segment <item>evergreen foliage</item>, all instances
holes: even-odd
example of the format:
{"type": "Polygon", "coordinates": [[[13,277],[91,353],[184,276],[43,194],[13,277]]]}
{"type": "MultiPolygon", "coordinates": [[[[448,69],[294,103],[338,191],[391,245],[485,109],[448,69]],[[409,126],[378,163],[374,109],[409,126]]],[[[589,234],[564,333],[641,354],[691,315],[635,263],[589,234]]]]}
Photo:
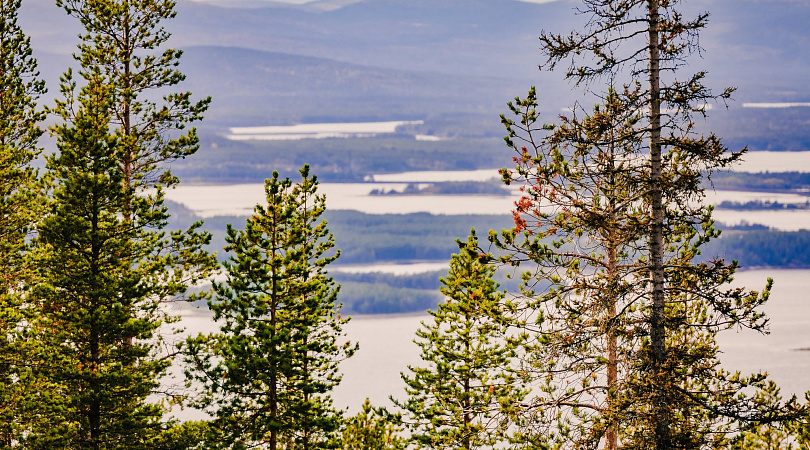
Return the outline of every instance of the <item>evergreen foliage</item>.
{"type": "Polygon", "coordinates": [[[492,278],[492,268],[478,261],[478,241],[473,233],[465,243],[459,242],[460,252],[451,258],[449,275],[442,279],[441,292],[447,297],[435,312],[429,311],[434,323],[424,324],[417,332],[417,343],[422,351],[421,356],[427,367],[409,367],[409,374],[402,374],[408,396],[404,402],[396,402],[406,413],[405,422],[411,430],[411,441],[419,448],[443,449],[508,448],[514,443],[510,428],[513,422],[515,409],[526,394],[512,365],[525,335],[512,336],[507,331],[512,322],[507,312],[511,309],[492,278]]]}
{"type": "Polygon", "coordinates": [[[189,339],[185,351],[190,366],[186,374],[205,388],[198,404],[214,417],[212,425],[230,448],[306,449],[327,448],[336,445],[341,416],[332,406],[328,392],[339,383],[338,363],[353,354],[357,347],[347,342],[341,344],[342,326],[349,320],[340,316],[336,302],[338,290],[324,268],[338,257],[339,253],[329,254],[335,243],[320,217],[325,208],[325,196],[317,194],[317,178],[309,176],[308,165],[301,169],[302,182],[293,184],[289,179],[280,180],[277,171],[266,183],[267,206],[258,205],[241,232],[229,226],[226,250],[234,254],[225,265],[229,276],[224,284],[215,283],[216,299],[208,303],[216,321],[220,321],[220,332],[189,339]]]}
{"type": "MultiPolygon", "coordinates": [[[[798,449],[802,450],[810,448],[810,436],[807,422],[793,422],[783,423],[779,422],[767,423],[752,421],[745,425],[742,431],[730,447],[734,450],[791,450],[798,449]]],[[[763,403],[778,404],[782,399],[779,388],[771,381],[756,394],[761,397],[763,403]]],[[[806,395],[807,399],[810,400],[810,395],[806,395]]]]}
{"type": "MultiPolygon", "coordinates": [[[[189,296],[218,266],[205,250],[212,238],[190,219],[186,231],[165,232],[169,218],[163,191],[179,183],[166,164],[196,154],[200,141],[190,123],[201,119],[211,100],[193,101],[190,92],[169,93],[186,77],[177,69],[182,51],[163,48],[170,36],[162,24],[175,16],[176,0],[56,0],[56,4],[82,23],[76,75],[66,72],[55,109],[58,154],[48,156],[44,181],[31,166],[38,154],[44,116],[35,105],[45,91],[28,39],[16,23],[21,0],[0,0],[0,435],[0,448],[121,449],[384,449],[429,448],[781,449],[810,448],[808,409],[794,398],[785,400],[764,373],[746,376],[720,368],[716,333],[732,327],[767,332],[767,318],[758,310],[768,299],[772,280],[760,291],[728,287],[739,264],[700,254],[726,245],[703,202],[705,180],[738,160],[744,152],[730,152],[714,134],[700,135],[694,123],[712,102],[729,100],[733,88],[714,94],[704,86],[705,72],[679,78],[709,14],[685,20],[678,0],[582,0],[589,20],[581,33],[541,35],[546,69],[570,60],[566,78],[592,90],[600,101],[591,111],[578,105],[554,125],[539,125],[537,91],[509,105],[512,117],[502,116],[517,167],[500,171],[506,184],[521,183],[522,198],[515,203],[514,228],[489,235],[490,249],[482,248],[474,232],[452,257],[449,274],[439,281],[445,300],[416,334],[425,365],[402,374],[408,398],[400,402],[410,434],[403,438],[402,418],[365,402],[360,413],[347,419],[333,406],[330,391],[342,380],[337,366],[358,349],[345,339],[336,283],[325,270],[340,254],[323,218],[326,201],[306,164],[298,184],[274,174],[265,183],[267,205],[257,205],[243,232],[227,225],[227,281],[213,283],[216,298],[208,301],[220,332],[188,338],[182,346],[189,386],[203,389],[190,403],[213,416],[211,421],[167,423],[163,415],[186,396],[160,386],[178,351],[164,335],[178,319],[165,310],[167,301],[209,299],[209,291],[189,296]],[[493,262],[520,268],[524,271],[514,297],[499,290],[493,262]]],[[[411,169],[471,169],[493,161],[488,140],[456,140],[446,151],[466,158],[424,158],[443,143],[417,143],[402,135],[361,141],[321,140],[317,166],[334,172],[335,179],[358,180],[373,172],[411,169]],[[347,150],[354,163],[340,167],[347,150]]],[[[448,241],[426,240],[427,231],[454,237],[472,218],[413,215],[396,218],[342,212],[332,215],[355,233],[363,221],[362,245],[350,240],[344,260],[428,259],[449,254],[448,241]]],[[[373,290],[360,283],[383,279],[381,274],[343,275],[355,311],[376,312],[423,307],[436,301],[434,275],[389,277],[373,290]]],[[[267,174],[268,161],[291,171],[312,154],[312,142],[238,143],[214,139],[250,160],[223,167],[221,157],[209,155],[206,170],[231,180],[267,174]]],[[[803,187],[807,174],[721,175],[717,183],[730,187],[752,179],[761,190],[803,187]]],[[[766,261],[798,265],[802,233],[750,232],[739,253],[764,240],[795,244],[766,261]]],[[[408,193],[509,193],[487,183],[441,183],[429,189],[408,188],[408,193]]],[[[473,219],[500,222],[500,216],[473,219]]]]}
{"type": "Polygon", "coordinates": [[[97,72],[79,94],[79,106],[72,120],[55,128],[60,155],[47,158],[48,177],[54,184],[53,201],[49,206],[46,218],[40,223],[38,240],[41,281],[35,292],[50,346],[48,378],[56,385],[49,406],[54,416],[46,428],[32,431],[31,440],[39,447],[78,448],[145,448],[144,444],[156,430],[161,411],[159,406],[145,400],[158,386],[158,380],[170,363],[155,356],[155,333],[161,323],[155,288],[150,282],[162,274],[163,266],[154,260],[156,245],[163,244],[145,228],[159,226],[166,219],[164,210],[156,207],[156,198],[139,198],[132,206],[137,223],[122,221],[121,214],[131,195],[124,186],[118,168],[117,139],[109,134],[109,109],[110,93],[97,72]]]}
{"type": "Polygon", "coordinates": [[[206,421],[183,421],[185,422],[176,423],[166,428],[149,444],[149,448],[153,450],[213,450],[218,448],[216,441],[216,437],[211,434],[210,424],[206,421]]]}
{"type": "Polygon", "coordinates": [[[515,227],[498,237],[492,232],[489,239],[508,253],[501,260],[516,265],[528,262],[530,269],[522,277],[520,312],[536,320],[523,325],[537,336],[527,362],[540,394],[526,413],[531,418],[531,434],[544,434],[560,442],[598,442],[603,433],[609,442],[617,427],[602,418],[611,416],[620,404],[617,394],[627,389],[625,377],[635,357],[633,350],[639,340],[634,329],[643,318],[641,310],[631,302],[639,293],[633,283],[644,235],[640,222],[644,220],[638,166],[634,156],[636,140],[632,139],[635,116],[621,116],[619,97],[611,91],[604,105],[595,106],[593,113],[580,122],[571,120],[556,128],[549,126],[537,130],[536,93],[533,88],[527,97],[509,106],[519,117],[520,125],[503,117],[509,135],[506,142],[518,151],[516,171],[503,170],[506,181],[525,180],[524,195],[516,204],[514,215],[515,227]],[[530,146],[538,134],[545,131],[551,135],[536,147],[530,146]]]}
{"type": "MultiPolygon", "coordinates": [[[[211,238],[208,233],[199,231],[202,222],[194,222],[184,231],[174,231],[168,239],[161,230],[165,228],[167,216],[153,223],[140,224],[136,209],[140,197],[153,199],[153,209],[164,211],[163,189],[180,183],[167,168],[168,163],[194,154],[199,147],[195,128],[186,130],[187,123],[201,119],[210,102],[210,97],[193,103],[189,92],[165,94],[160,103],[151,98],[181,83],[186,78],[177,68],[182,51],[161,48],[171,36],[161,24],[175,17],[176,2],[171,0],[57,0],[56,4],[80,21],[85,31],[80,37],[79,53],[73,56],[80,64],[79,74],[82,83],[103,84],[109,98],[105,101],[106,115],[111,134],[116,139],[115,156],[126,198],[121,214],[134,228],[151,229],[155,233],[144,235],[143,239],[152,240],[159,257],[153,262],[163,265],[163,271],[155,270],[154,289],[163,299],[186,293],[187,288],[207,278],[215,267],[215,262],[202,248],[211,238]]],[[[67,122],[75,113],[75,92],[77,84],[71,69],[61,77],[64,100],[57,100],[54,112],[67,122]]]]}
{"type": "Polygon", "coordinates": [[[26,237],[32,229],[41,207],[41,198],[37,185],[37,174],[29,165],[39,153],[38,140],[42,133],[38,125],[45,113],[36,110],[36,101],[45,91],[44,82],[38,79],[37,62],[32,56],[30,41],[19,26],[17,21],[21,0],[1,0],[0,5],[0,127],[0,274],[0,382],[0,446],[6,447],[19,438],[21,431],[25,429],[25,422],[34,421],[29,408],[35,404],[39,381],[33,379],[32,367],[36,363],[31,356],[35,353],[36,341],[22,324],[31,320],[33,314],[23,292],[32,279],[32,268],[27,257],[26,237]]]}
{"type": "Polygon", "coordinates": [[[356,415],[345,420],[342,434],[343,450],[405,450],[406,442],[400,435],[399,417],[393,417],[383,409],[373,407],[367,398],[362,406],[362,410],[356,415]]]}

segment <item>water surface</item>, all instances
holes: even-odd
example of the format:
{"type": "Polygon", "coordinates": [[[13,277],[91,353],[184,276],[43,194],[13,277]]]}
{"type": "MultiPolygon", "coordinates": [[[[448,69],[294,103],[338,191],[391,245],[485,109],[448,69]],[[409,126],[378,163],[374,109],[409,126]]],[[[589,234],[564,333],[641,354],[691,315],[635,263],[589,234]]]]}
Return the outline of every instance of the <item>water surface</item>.
{"type": "MultiPolygon", "coordinates": [[[[402,191],[408,184],[404,182],[388,182],[384,183],[322,183],[319,191],[327,195],[327,208],[331,210],[354,210],[371,214],[403,214],[424,212],[433,214],[454,215],[477,214],[511,214],[516,199],[521,195],[514,190],[511,196],[477,195],[369,195],[373,189],[402,191]]],[[[265,204],[264,184],[238,184],[234,185],[182,185],[166,192],[167,199],[183,204],[202,217],[229,215],[250,215],[256,204],[265,204]]],[[[759,224],[778,229],[791,231],[810,228],[810,210],[761,210],[757,211],[715,210],[715,219],[732,226],[742,223],[759,224]]],[[[708,190],[705,204],[718,204],[724,200],[743,203],[750,201],[777,201],[784,204],[805,204],[810,197],[794,194],[764,193],[741,191],[722,191],[708,190]]],[[[431,178],[421,173],[410,178],[414,182],[430,182],[431,178]]]]}
{"type": "MultiPolygon", "coordinates": [[[[769,334],[765,335],[747,330],[727,330],[719,334],[718,340],[722,353],[720,358],[724,368],[746,372],[767,371],[785,394],[802,394],[810,388],[810,347],[810,270],[774,270],[739,271],[734,284],[752,289],[763,289],[767,277],[774,277],[775,283],[771,297],[764,309],[770,319],[769,334]]],[[[360,343],[360,349],[355,356],[340,365],[344,381],[333,391],[334,405],[355,412],[367,396],[375,405],[391,406],[388,396],[403,398],[405,389],[399,373],[407,370],[407,365],[420,365],[420,349],[413,343],[414,335],[421,322],[432,319],[426,314],[410,315],[357,315],[345,327],[349,340],[360,343]]],[[[189,333],[214,331],[216,327],[207,311],[193,309],[187,305],[178,308],[182,318],[181,325],[186,327],[189,333]]],[[[186,418],[201,417],[199,413],[184,411],[177,416],[186,418]]]]}

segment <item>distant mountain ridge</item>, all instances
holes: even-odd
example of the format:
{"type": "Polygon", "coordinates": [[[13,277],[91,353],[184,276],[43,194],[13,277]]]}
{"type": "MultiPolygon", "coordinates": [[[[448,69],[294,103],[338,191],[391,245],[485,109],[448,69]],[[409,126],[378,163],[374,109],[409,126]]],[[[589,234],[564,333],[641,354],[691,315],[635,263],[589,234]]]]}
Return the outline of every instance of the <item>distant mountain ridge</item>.
{"type": "MultiPolygon", "coordinates": [[[[174,35],[170,44],[181,48],[206,45],[249,48],[257,50],[319,57],[368,66],[463,75],[507,77],[545,82],[560,79],[559,74],[546,78],[535,69],[540,61],[537,37],[542,30],[565,31],[576,28],[585,18],[574,13],[576,1],[566,0],[542,4],[525,3],[514,0],[377,0],[326,0],[300,5],[249,2],[251,7],[224,7],[188,0],[179,0],[177,18],[166,24],[174,35]]],[[[696,69],[709,69],[711,82],[742,86],[779,84],[801,92],[808,90],[801,81],[810,70],[810,35],[805,31],[810,19],[810,3],[787,0],[715,0],[710,2],[686,2],[685,7],[691,15],[708,9],[712,15],[699,43],[706,49],[706,60],[695,58],[689,62],[696,69]]],[[[50,0],[25,0],[20,22],[32,37],[35,48],[54,53],[72,53],[81,27],[50,0]]]]}
{"type": "Polygon", "coordinates": [[[316,0],[303,3],[293,3],[281,1],[263,0],[193,0],[198,2],[225,8],[250,8],[254,9],[263,8],[292,8],[312,12],[324,12],[333,11],[354,3],[360,2],[366,0],[316,0]]]}
{"type": "MultiPolygon", "coordinates": [[[[576,0],[537,4],[508,0],[324,0],[303,5],[259,4],[227,8],[186,0],[179,0],[176,19],[166,23],[173,35],[169,45],[187,50],[180,69],[189,76],[183,87],[201,96],[212,95],[215,101],[203,127],[220,127],[295,123],[309,120],[362,121],[440,118],[458,128],[471,117],[470,132],[481,133],[480,123],[488,123],[485,134],[499,132],[498,114],[505,111],[505,102],[537,85],[543,111],[551,122],[561,110],[581,98],[584,90],[562,82],[562,69],[552,73],[537,71],[540,59],[538,38],[541,30],[564,31],[575,29],[585,18],[572,13],[576,0]]],[[[707,84],[719,90],[728,85],[739,87],[729,114],[719,107],[710,112],[710,120],[721,125],[718,133],[743,143],[755,138],[758,146],[788,148],[810,118],[807,109],[742,111],[741,102],[810,102],[810,86],[805,82],[810,69],[810,36],[805,29],[810,20],[810,2],[746,0],[715,0],[708,2],[685,2],[689,15],[708,9],[713,16],[701,36],[705,59],[695,56],[689,60],[687,70],[708,70],[707,84]]],[[[30,36],[53,95],[59,75],[68,66],[81,30],[79,24],[54,5],[53,0],[25,0],[20,22],[30,36]]]]}
{"type": "MultiPolygon", "coordinates": [[[[339,121],[421,119],[430,116],[494,112],[526,84],[522,80],[450,75],[370,67],[321,58],[240,48],[202,46],[186,48],[180,69],[190,74],[184,88],[214,97],[210,119],[227,126],[282,125],[314,120],[339,121]]],[[[492,124],[499,130],[500,126],[493,114],[492,124]]]]}

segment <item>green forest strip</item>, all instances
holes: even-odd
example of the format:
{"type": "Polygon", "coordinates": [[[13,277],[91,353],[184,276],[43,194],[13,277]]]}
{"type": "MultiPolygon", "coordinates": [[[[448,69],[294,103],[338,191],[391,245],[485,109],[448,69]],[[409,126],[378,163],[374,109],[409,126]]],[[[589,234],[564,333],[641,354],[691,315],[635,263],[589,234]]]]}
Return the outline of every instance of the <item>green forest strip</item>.
{"type": "Polygon", "coordinates": [[[789,231],[767,230],[726,230],[720,239],[709,243],[703,252],[703,256],[718,256],[723,257],[727,260],[736,260],[740,262],[743,269],[757,267],[783,268],[787,269],[810,268],[810,230],[789,231]]]}
{"type": "MultiPolygon", "coordinates": [[[[341,256],[333,267],[350,264],[370,264],[386,262],[410,262],[416,260],[449,261],[451,255],[459,251],[455,241],[468,235],[471,227],[476,228],[478,236],[485,236],[488,230],[511,227],[513,222],[510,215],[464,215],[456,216],[432,215],[428,213],[379,215],[367,214],[354,211],[327,211],[324,215],[341,251],[341,256]]],[[[330,273],[342,287],[339,298],[348,314],[384,314],[417,312],[436,307],[441,300],[439,278],[447,274],[441,271],[402,275],[375,272],[369,273],[347,273],[334,270],[330,273]]],[[[724,231],[720,239],[712,241],[703,248],[702,261],[717,258],[740,261],[743,269],[757,267],[786,268],[810,268],[810,230],[790,231],[771,230],[756,226],[723,227],[724,231]]],[[[223,251],[225,230],[228,222],[240,229],[245,217],[223,217],[206,218],[204,228],[215,236],[210,249],[217,252],[220,260],[228,259],[228,255],[223,251]]],[[[186,208],[171,203],[172,228],[184,227],[199,218],[186,208]]],[[[512,279],[507,277],[508,268],[496,272],[495,281],[515,293],[519,269],[511,269],[512,279]]]]}
{"type": "Polygon", "coordinates": [[[507,196],[511,195],[511,191],[505,187],[502,182],[493,180],[488,182],[468,181],[445,182],[433,183],[410,183],[402,190],[397,190],[373,189],[369,195],[378,196],[421,195],[494,195],[507,196]]]}
{"type": "MultiPolygon", "coordinates": [[[[222,183],[242,183],[263,182],[275,169],[283,176],[295,176],[300,167],[308,163],[322,182],[338,182],[363,181],[374,174],[416,171],[473,170],[503,166],[511,156],[500,138],[452,139],[444,141],[419,141],[408,135],[395,135],[386,137],[259,141],[233,141],[217,135],[205,135],[203,144],[193,160],[175,162],[171,171],[187,182],[222,183]]],[[[493,169],[493,178],[498,178],[498,172],[493,169]]]]}
{"type": "Polygon", "coordinates": [[[351,314],[387,314],[417,312],[435,308],[441,301],[442,297],[438,290],[394,288],[384,284],[378,284],[343,282],[338,297],[343,306],[342,311],[351,314]]]}
{"type": "Polygon", "coordinates": [[[722,190],[761,191],[774,192],[808,192],[810,189],[810,173],[800,172],[785,172],[775,173],[765,172],[761,173],[739,172],[717,172],[712,174],[710,179],[704,181],[704,185],[708,188],[722,190]]]}

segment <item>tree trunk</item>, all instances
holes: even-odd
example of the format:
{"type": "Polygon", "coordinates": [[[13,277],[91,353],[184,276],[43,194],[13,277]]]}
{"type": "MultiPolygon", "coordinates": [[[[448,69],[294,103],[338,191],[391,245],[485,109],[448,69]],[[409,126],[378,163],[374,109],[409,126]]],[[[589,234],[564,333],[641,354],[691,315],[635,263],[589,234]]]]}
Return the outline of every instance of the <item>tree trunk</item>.
{"type": "Polygon", "coordinates": [[[100,306],[100,299],[95,297],[99,291],[101,271],[97,263],[101,260],[101,248],[98,242],[97,237],[100,231],[98,208],[94,208],[92,212],[90,233],[92,238],[91,251],[91,297],[89,301],[90,305],[89,363],[85,370],[90,370],[93,374],[90,379],[91,400],[88,409],[88,413],[90,448],[100,449],[101,419],[101,398],[103,394],[98,375],[96,372],[99,368],[99,363],[101,359],[101,333],[96,322],[96,312],[100,306]]]}
{"type": "Polygon", "coordinates": [[[660,101],[659,0],[648,0],[649,16],[649,67],[650,111],[649,123],[650,129],[650,196],[652,215],[649,243],[650,249],[650,273],[652,284],[652,307],[650,320],[651,370],[651,378],[654,388],[652,408],[655,432],[656,450],[669,449],[669,404],[663,369],[666,358],[666,334],[664,318],[665,312],[665,281],[663,263],[663,237],[664,209],[660,182],[662,174],[661,115],[660,101]]]}
{"type": "MultiPolygon", "coordinates": [[[[463,393],[464,391],[464,401],[462,402],[463,412],[464,433],[462,441],[462,448],[465,450],[471,450],[470,424],[472,423],[472,417],[470,413],[471,406],[470,401],[470,393],[471,389],[470,382],[470,374],[468,373],[464,380],[463,393]]],[[[468,367],[473,368],[470,345],[468,340],[465,343],[465,356],[468,367]]],[[[470,315],[465,313],[465,323],[470,324],[470,315]]],[[[467,330],[469,330],[469,324],[467,330]]]]}
{"type": "MultiPolygon", "coordinates": [[[[277,423],[279,414],[278,407],[278,368],[276,364],[272,364],[269,368],[270,372],[270,390],[269,394],[270,412],[273,421],[277,423]]],[[[276,343],[275,335],[276,335],[278,298],[279,294],[276,276],[274,272],[271,279],[272,286],[271,291],[270,317],[271,323],[271,340],[276,343]]],[[[270,429],[269,450],[276,450],[278,445],[278,431],[275,425],[270,429]]],[[[274,261],[277,244],[276,226],[274,228],[272,239],[273,250],[272,257],[274,261]]]]}
{"type": "MultiPolygon", "coordinates": [[[[124,106],[121,119],[126,149],[123,164],[124,187],[128,190],[131,188],[133,177],[133,166],[132,162],[133,156],[130,137],[131,131],[131,112],[130,101],[128,92],[131,88],[131,44],[129,12],[129,6],[127,1],[126,6],[126,13],[124,19],[124,47],[126,55],[123,62],[124,66],[123,89],[125,93],[122,97],[124,102],[124,106]]],[[[133,214],[131,197],[127,197],[124,202],[123,213],[124,220],[129,226],[133,221],[133,214]]],[[[125,347],[132,347],[134,342],[133,337],[129,336],[124,339],[125,347]]]]}
{"type": "MultiPolygon", "coordinates": [[[[308,371],[308,361],[309,353],[307,349],[308,341],[308,336],[305,336],[303,341],[304,349],[304,365],[303,363],[304,379],[306,380],[310,380],[310,375],[308,371]]],[[[303,439],[302,446],[303,450],[310,450],[310,432],[306,427],[303,431],[303,439]]],[[[307,389],[305,389],[303,398],[306,409],[310,407],[310,395],[307,389]]],[[[303,299],[300,301],[304,302],[307,300],[303,299]]],[[[310,417],[307,417],[306,420],[310,420],[310,417]]]]}
{"type": "MultiPolygon", "coordinates": [[[[608,340],[607,347],[607,380],[608,392],[607,399],[609,411],[614,412],[618,379],[618,367],[616,322],[615,322],[617,310],[619,277],[618,270],[617,244],[621,237],[616,234],[617,227],[613,226],[606,235],[607,259],[608,299],[606,323],[606,332],[608,340]]],[[[609,182],[605,194],[608,198],[609,224],[617,224],[617,197],[616,162],[615,147],[616,139],[614,132],[617,125],[611,116],[612,125],[609,130],[609,160],[610,168],[609,182]]],[[[605,450],[618,450],[618,431],[616,423],[610,423],[605,433],[605,450]]]]}
{"type": "MultiPolygon", "coordinates": [[[[611,232],[608,250],[608,278],[610,285],[608,310],[607,325],[608,346],[607,351],[607,385],[609,390],[608,395],[608,407],[611,412],[613,411],[618,379],[618,366],[616,325],[614,321],[616,317],[617,305],[617,287],[618,287],[616,270],[617,264],[617,254],[612,233],[611,232]]],[[[618,450],[618,431],[615,423],[611,423],[606,431],[605,436],[606,443],[605,450],[618,450]]]]}

